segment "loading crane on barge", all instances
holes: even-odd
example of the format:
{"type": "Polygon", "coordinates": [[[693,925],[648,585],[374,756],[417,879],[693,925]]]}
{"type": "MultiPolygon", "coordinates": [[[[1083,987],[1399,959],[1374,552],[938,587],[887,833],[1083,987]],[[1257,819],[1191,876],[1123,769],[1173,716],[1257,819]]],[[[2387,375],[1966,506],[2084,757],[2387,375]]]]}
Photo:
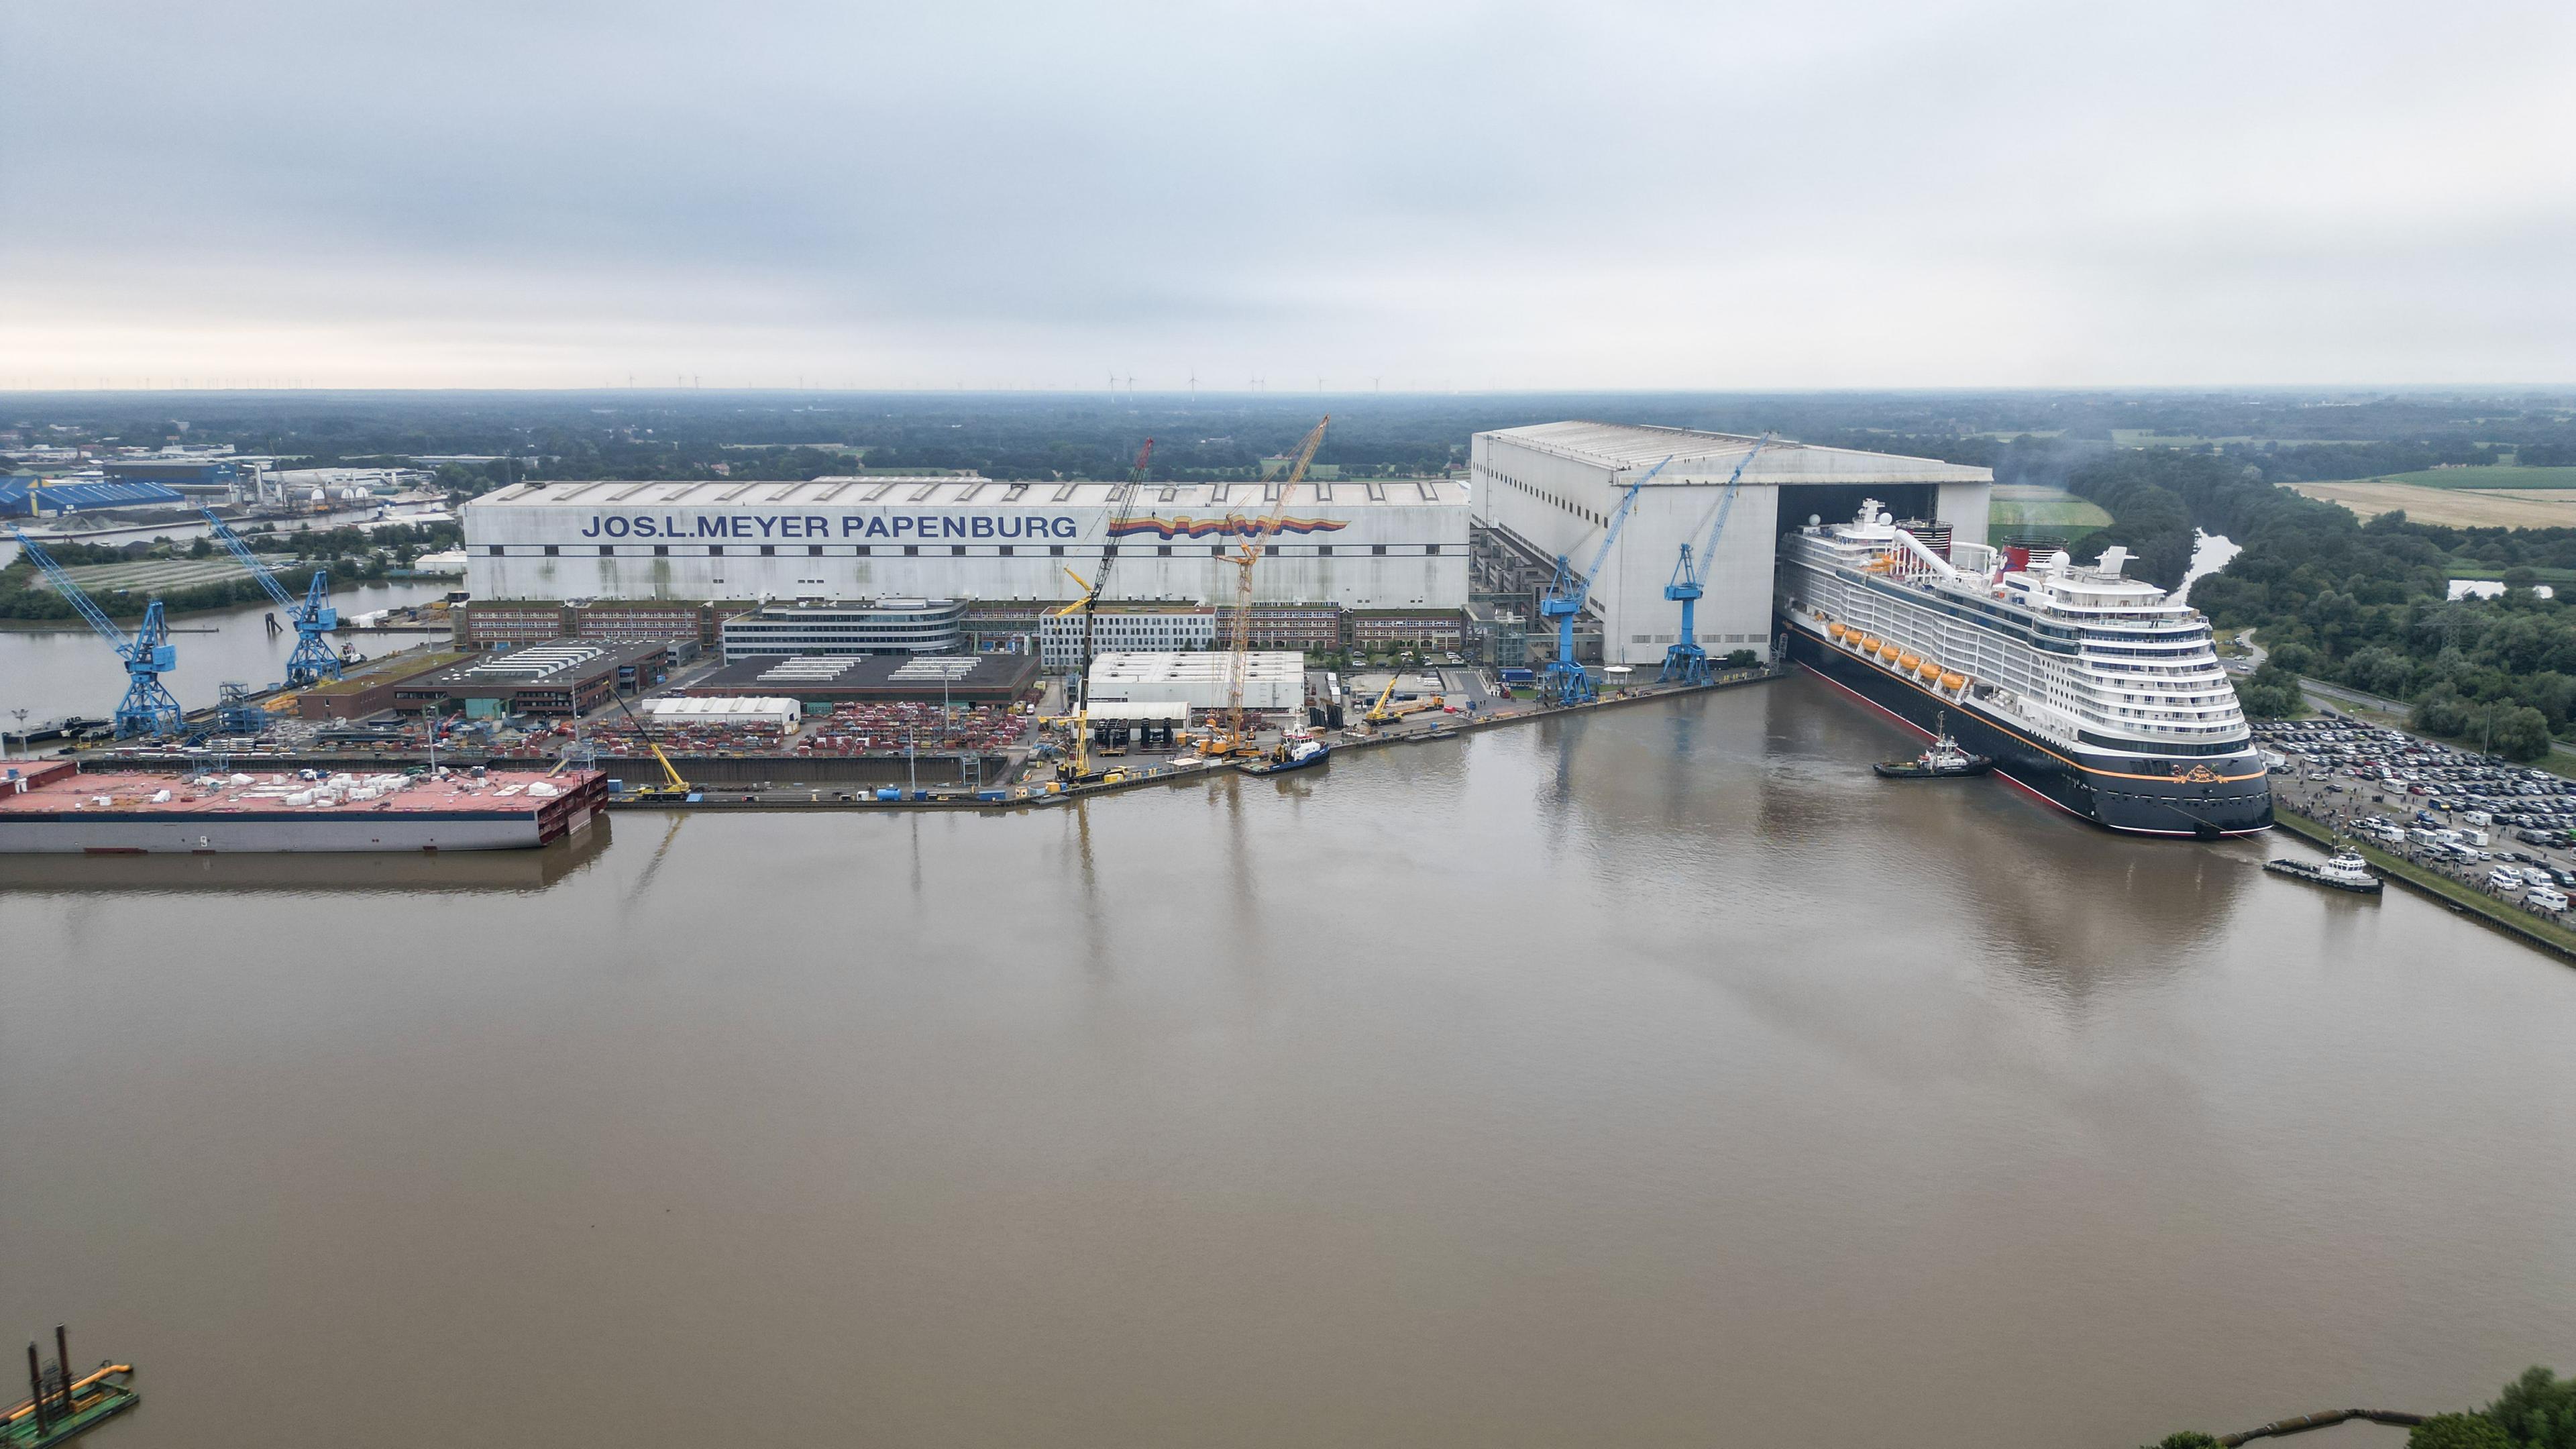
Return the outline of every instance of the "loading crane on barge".
{"type": "Polygon", "coordinates": [[[221,544],[256,578],[275,604],[286,611],[298,637],[287,664],[287,685],[297,687],[342,678],[343,660],[325,637],[338,626],[336,610],[330,602],[328,570],[317,570],[302,601],[292,598],[269,570],[259,563],[245,542],[210,510],[201,509],[221,544]]]}
{"type": "Polygon", "coordinates": [[[1675,455],[1669,455],[1628,486],[1612,513],[1602,542],[1585,573],[1573,573],[1567,555],[1558,555],[1549,589],[1538,605],[1542,617],[1556,621],[1558,650],[1542,672],[1541,695],[1563,708],[1591,702],[1598,694],[1587,670],[1574,658],[1573,623],[1587,603],[1591,584],[1604,566],[1642,487],[1669,465],[1675,455]]]}
{"type": "Polygon", "coordinates": [[[1752,460],[1769,445],[1772,436],[1766,433],[1735,467],[1716,505],[1715,521],[1696,560],[1687,538],[1681,543],[1677,568],[1663,595],[1669,601],[1678,601],[1683,605],[1678,643],[1668,648],[1658,681],[1705,684],[1710,676],[1707,652],[1700,646],[1696,632],[1695,604],[1703,595],[1703,581],[1699,569],[1710,564],[1740,489],[1740,481],[1752,460]]]}
{"type": "Polygon", "coordinates": [[[11,535],[63,597],[69,600],[84,620],[115,649],[129,677],[128,687],[112,716],[116,738],[175,736],[183,732],[183,711],[160,677],[175,668],[176,650],[170,641],[161,598],[151,597],[138,630],[130,637],[73,581],[68,572],[25,532],[12,528],[11,535]]]}

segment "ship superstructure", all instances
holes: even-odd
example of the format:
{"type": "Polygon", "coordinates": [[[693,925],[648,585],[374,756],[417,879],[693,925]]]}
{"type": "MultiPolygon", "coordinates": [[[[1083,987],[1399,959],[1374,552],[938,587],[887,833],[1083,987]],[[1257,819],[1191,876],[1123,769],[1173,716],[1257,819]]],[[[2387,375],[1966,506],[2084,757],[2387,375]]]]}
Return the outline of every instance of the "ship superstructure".
{"type": "Polygon", "coordinates": [[[1793,657],[1928,733],[1945,711],[1965,745],[1998,761],[1995,772],[2085,818],[2118,830],[2200,837],[2258,832],[2272,823],[2268,780],[2203,616],[2148,583],[2124,577],[2125,549],[2110,547],[2093,566],[2079,566],[2062,550],[2041,554],[1956,542],[1943,554],[1871,502],[1849,523],[1811,526],[1782,537],[1777,600],[1793,657]]]}

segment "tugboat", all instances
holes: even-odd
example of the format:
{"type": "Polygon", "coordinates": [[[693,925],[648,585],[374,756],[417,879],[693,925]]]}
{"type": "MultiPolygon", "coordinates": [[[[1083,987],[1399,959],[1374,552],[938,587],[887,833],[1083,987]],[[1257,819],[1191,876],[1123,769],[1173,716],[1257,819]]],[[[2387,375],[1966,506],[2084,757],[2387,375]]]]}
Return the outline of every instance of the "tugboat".
{"type": "Polygon", "coordinates": [[[2279,858],[2266,862],[2265,870],[2339,890],[2376,896],[2383,891],[2383,881],[2370,872],[2364,859],[2351,849],[2339,851],[2322,865],[2292,858],[2279,858]]]}
{"type": "Polygon", "coordinates": [[[1944,778],[1982,775],[1993,769],[1994,760],[1965,751],[1943,728],[1929,748],[1912,760],[1873,762],[1874,774],[1884,778],[1901,779],[1944,778]]]}
{"type": "Polygon", "coordinates": [[[1239,763],[1236,768],[1249,775],[1268,775],[1313,767],[1325,763],[1331,752],[1330,745],[1314,736],[1305,734],[1291,734],[1278,745],[1254,760],[1239,763]]]}

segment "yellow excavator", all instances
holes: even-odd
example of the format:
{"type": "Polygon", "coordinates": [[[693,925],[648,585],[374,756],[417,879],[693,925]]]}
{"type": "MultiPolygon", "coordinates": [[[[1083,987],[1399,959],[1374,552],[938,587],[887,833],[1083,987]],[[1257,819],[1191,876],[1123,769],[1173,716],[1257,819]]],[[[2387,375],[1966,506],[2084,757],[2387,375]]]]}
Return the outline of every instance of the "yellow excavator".
{"type": "Polygon", "coordinates": [[[670,801],[685,801],[698,799],[700,792],[683,777],[669,758],[652,738],[647,728],[628,706],[622,696],[615,696],[619,708],[635,726],[640,736],[666,774],[666,783],[640,786],[631,792],[632,797],[641,800],[670,801]]]}

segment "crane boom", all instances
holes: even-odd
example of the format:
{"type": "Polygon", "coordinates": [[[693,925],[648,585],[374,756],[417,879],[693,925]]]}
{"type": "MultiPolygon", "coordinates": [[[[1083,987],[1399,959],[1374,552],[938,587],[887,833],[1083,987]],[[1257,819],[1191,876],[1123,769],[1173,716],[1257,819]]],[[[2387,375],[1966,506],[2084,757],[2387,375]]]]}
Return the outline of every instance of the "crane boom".
{"type": "Polygon", "coordinates": [[[1664,682],[1706,683],[1709,676],[1707,656],[1696,635],[1695,606],[1705,591],[1700,570],[1709,564],[1740,490],[1740,481],[1749,464],[1770,444],[1773,435],[1765,433],[1735,466],[1716,504],[1714,522],[1696,559],[1688,538],[1681,543],[1675,573],[1663,592],[1665,599],[1683,604],[1679,642],[1669,647],[1658,679],[1664,682]]]}
{"type": "Polygon", "coordinates": [[[11,528],[11,536],[95,632],[114,647],[128,674],[129,685],[113,716],[116,737],[176,735],[184,728],[184,713],[159,676],[175,667],[175,648],[170,643],[161,599],[149,599],[143,621],[130,638],[42,547],[21,530],[11,528]]]}
{"type": "Polygon", "coordinates": [[[1573,624],[1588,600],[1591,584],[1603,568],[1642,487],[1656,476],[1678,455],[1668,455],[1627,487],[1609,519],[1603,540],[1585,573],[1575,574],[1566,555],[1559,555],[1548,592],[1540,601],[1540,615],[1557,621],[1558,652],[1546,667],[1544,689],[1563,707],[1586,703],[1597,695],[1587,670],[1574,659],[1573,624]]]}
{"type": "Polygon", "coordinates": [[[1235,607],[1229,636],[1227,721],[1221,745],[1214,736],[1202,745],[1205,753],[1221,755],[1244,753],[1254,748],[1244,728],[1243,698],[1248,661],[1252,606],[1254,595],[1253,569],[1286,518],[1295,485],[1302,481],[1331,421],[1328,414],[1306,435],[1282,479],[1275,505],[1259,518],[1248,522],[1237,517],[1227,520],[1240,541],[1237,555],[1229,561],[1238,567],[1235,607]]]}
{"type": "Polygon", "coordinates": [[[298,687],[342,676],[343,662],[325,636],[337,626],[337,614],[330,602],[327,570],[317,570],[312,577],[306,594],[300,602],[288,593],[267,568],[260,564],[245,542],[210,510],[201,510],[219,540],[256,579],[275,603],[286,610],[297,634],[297,643],[287,663],[287,684],[298,687]]]}
{"type": "Polygon", "coordinates": [[[290,609],[294,607],[294,601],[265,566],[261,565],[243,540],[209,509],[200,509],[212,528],[216,537],[233,556],[258,581],[275,604],[290,609]]]}

